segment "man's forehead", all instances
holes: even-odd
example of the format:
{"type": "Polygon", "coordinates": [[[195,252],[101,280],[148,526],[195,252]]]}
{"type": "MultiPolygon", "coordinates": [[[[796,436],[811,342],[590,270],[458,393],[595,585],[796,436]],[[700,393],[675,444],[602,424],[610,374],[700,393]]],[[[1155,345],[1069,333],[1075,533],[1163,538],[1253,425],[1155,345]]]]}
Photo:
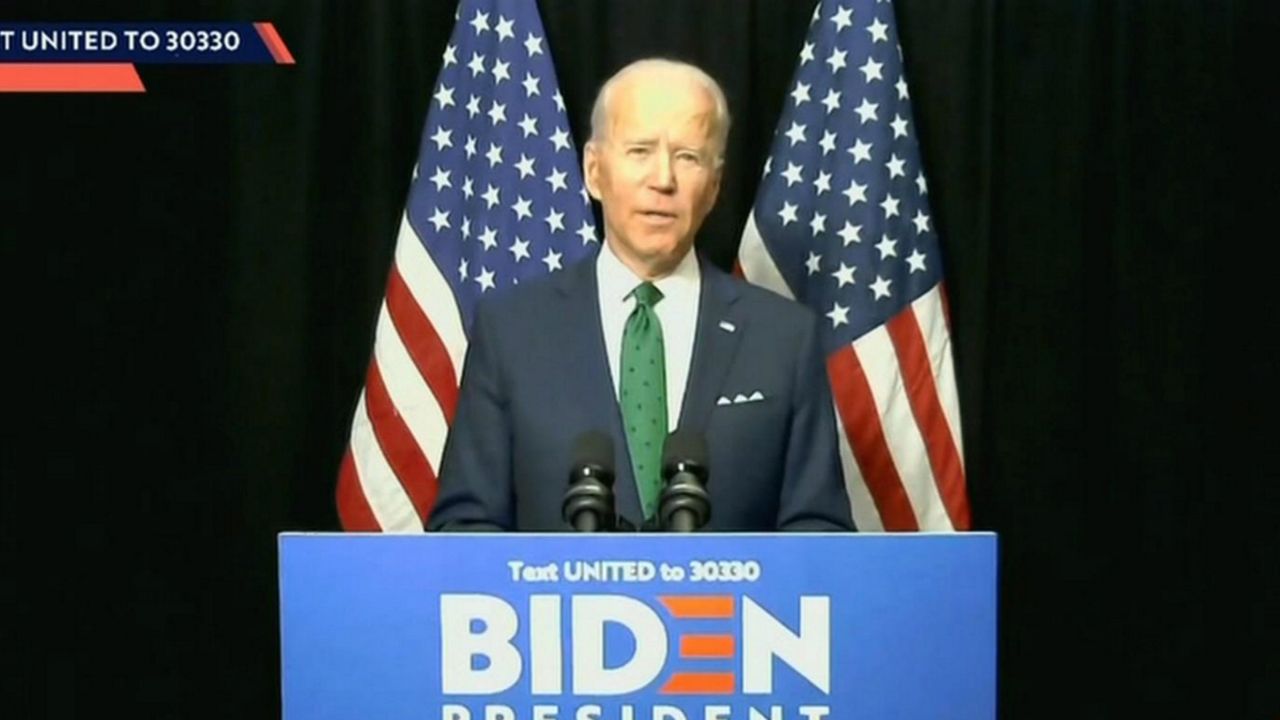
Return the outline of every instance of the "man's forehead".
{"type": "Polygon", "coordinates": [[[641,131],[645,129],[690,129],[709,130],[714,116],[714,101],[704,87],[685,76],[677,75],[664,85],[665,78],[650,77],[620,84],[610,104],[610,124],[619,129],[626,128],[641,131]]]}

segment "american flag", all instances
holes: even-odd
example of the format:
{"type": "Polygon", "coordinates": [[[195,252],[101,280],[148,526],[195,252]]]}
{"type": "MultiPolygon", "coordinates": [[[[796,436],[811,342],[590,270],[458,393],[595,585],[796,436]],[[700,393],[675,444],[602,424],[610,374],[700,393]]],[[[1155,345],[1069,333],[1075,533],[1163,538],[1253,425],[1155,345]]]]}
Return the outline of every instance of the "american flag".
{"type": "Polygon", "coordinates": [[[536,3],[525,0],[462,0],[433,93],[377,327],[373,355],[353,419],[349,444],[339,472],[337,503],[343,528],[352,531],[421,532],[437,492],[436,473],[455,408],[468,331],[477,301],[519,282],[560,269],[595,252],[599,243],[536,3]]]}
{"type": "Polygon", "coordinates": [[[874,0],[822,0],[815,11],[739,251],[739,266],[747,279],[805,303],[825,318],[823,339],[839,424],[842,464],[857,526],[863,530],[965,530],[970,524],[962,450],[959,406],[951,350],[939,241],[931,215],[891,3],[874,0]]]}

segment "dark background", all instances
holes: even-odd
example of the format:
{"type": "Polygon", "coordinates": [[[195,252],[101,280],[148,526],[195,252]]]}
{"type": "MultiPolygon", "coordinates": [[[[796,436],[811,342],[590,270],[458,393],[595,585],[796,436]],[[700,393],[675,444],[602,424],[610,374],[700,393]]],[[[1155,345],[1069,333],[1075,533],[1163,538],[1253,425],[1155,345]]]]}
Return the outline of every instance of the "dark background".
{"type": "MultiPolygon", "coordinates": [[[[69,3],[0,11],[9,20],[273,20],[299,63],[294,67],[142,67],[145,96],[0,96],[0,281],[7,382],[0,479],[5,716],[86,717],[123,707],[142,717],[271,717],[279,714],[275,533],[338,528],[332,495],[433,82],[453,22],[451,3],[359,3],[69,3]]],[[[1280,124],[1274,108],[1276,13],[1269,4],[1226,1],[898,0],[899,29],[949,286],[974,524],[1001,533],[1000,698],[1002,717],[1280,717],[1279,474],[1277,470],[1270,248],[1278,234],[1264,204],[1277,190],[1267,138],[1280,124]]],[[[810,1],[539,0],[579,148],[596,85],[628,60],[655,53],[696,61],[724,82],[735,118],[724,191],[699,243],[722,265],[731,262],[812,8],[810,1]]]]}

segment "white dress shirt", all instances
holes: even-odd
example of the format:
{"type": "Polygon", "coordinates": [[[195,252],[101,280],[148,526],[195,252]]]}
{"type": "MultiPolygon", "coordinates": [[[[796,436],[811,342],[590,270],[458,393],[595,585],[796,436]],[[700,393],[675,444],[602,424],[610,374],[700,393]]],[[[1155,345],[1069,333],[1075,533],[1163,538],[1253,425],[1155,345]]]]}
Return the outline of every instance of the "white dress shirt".
{"type": "MultiPolygon", "coordinates": [[[[653,307],[661,325],[664,348],[668,433],[678,424],[692,359],[700,298],[701,273],[695,252],[691,249],[671,274],[652,282],[664,297],[653,307]]],[[[643,281],[620,261],[606,242],[599,252],[596,267],[602,327],[616,399],[620,392],[619,382],[622,340],[626,323],[636,304],[634,297],[627,297],[643,281]]]]}

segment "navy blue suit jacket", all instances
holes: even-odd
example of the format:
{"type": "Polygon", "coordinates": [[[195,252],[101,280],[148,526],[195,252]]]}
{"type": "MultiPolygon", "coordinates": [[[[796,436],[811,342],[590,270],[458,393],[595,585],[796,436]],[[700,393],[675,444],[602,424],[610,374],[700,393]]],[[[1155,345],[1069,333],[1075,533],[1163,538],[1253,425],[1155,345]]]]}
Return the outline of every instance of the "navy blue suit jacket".
{"type": "MultiPolygon", "coordinates": [[[[612,435],[615,449],[617,512],[625,523],[639,528],[643,520],[603,337],[594,256],[546,278],[516,288],[480,306],[474,318],[455,418],[443,453],[438,496],[427,527],[433,529],[560,531],[569,529],[561,517],[561,501],[568,484],[573,444],[580,433],[595,429],[612,435]]],[[[832,399],[818,336],[817,316],[801,305],[724,273],[700,258],[701,296],[692,360],[678,427],[703,431],[708,446],[712,512],[706,531],[853,530],[839,461],[832,399]],[[733,403],[735,396],[750,397],[758,391],[763,400],[733,403]]]]}

